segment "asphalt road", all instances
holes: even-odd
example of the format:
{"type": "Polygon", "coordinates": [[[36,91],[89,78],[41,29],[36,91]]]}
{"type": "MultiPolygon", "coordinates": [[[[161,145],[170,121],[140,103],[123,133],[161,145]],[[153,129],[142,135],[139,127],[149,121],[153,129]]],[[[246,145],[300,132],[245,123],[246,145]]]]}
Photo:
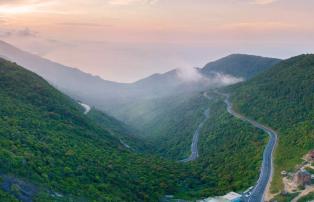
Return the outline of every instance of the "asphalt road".
{"type": "Polygon", "coordinates": [[[84,113],[85,115],[88,114],[91,109],[92,108],[88,105],[80,102],[78,103],[85,109],[84,113]]]}
{"type": "MultiPolygon", "coordinates": [[[[188,162],[196,160],[199,156],[198,151],[198,146],[199,138],[201,130],[203,127],[205,123],[209,117],[209,108],[204,111],[204,118],[202,122],[198,125],[198,127],[194,133],[193,136],[191,147],[191,153],[189,157],[180,161],[181,162],[188,162]]],[[[210,97],[206,94],[208,93],[205,93],[202,95],[208,99],[210,99],[210,97]]]]}
{"type": "Polygon", "coordinates": [[[227,111],[232,115],[242,120],[251,124],[257,128],[258,128],[264,131],[268,134],[270,138],[268,143],[265,148],[263,155],[263,159],[259,178],[251,193],[249,197],[244,197],[244,200],[250,202],[263,202],[267,186],[269,185],[272,178],[273,172],[273,155],[275,147],[277,143],[277,133],[272,129],[246,117],[234,111],[233,108],[232,104],[229,98],[229,95],[216,92],[219,94],[224,96],[225,98],[224,102],[226,103],[227,107],[227,111]]]}

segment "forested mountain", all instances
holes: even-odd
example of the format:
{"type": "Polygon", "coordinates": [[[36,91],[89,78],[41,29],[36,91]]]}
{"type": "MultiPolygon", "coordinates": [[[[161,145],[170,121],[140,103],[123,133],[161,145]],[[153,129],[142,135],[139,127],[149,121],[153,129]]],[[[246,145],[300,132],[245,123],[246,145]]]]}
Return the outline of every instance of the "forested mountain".
{"type": "MultiPolygon", "coordinates": [[[[113,118],[93,108],[86,116],[81,106],[71,99],[56,90],[40,77],[6,60],[0,59],[0,146],[0,179],[1,184],[0,199],[12,201],[16,200],[53,201],[157,201],[165,194],[174,194],[179,197],[186,198],[197,198],[226,193],[231,189],[236,190],[243,190],[256,180],[260,156],[264,143],[264,138],[253,128],[229,116],[220,117],[215,115],[208,123],[209,128],[205,128],[203,138],[210,138],[202,141],[202,158],[191,164],[183,164],[176,161],[169,161],[143,152],[147,148],[137,147],[138,140],[132,136],[134,132],[113,118]],[[225,139],[235,138],[233,146],[239,154],[233,155],[225,139]],[[213,130],[209,127],[217,127],[212,124],[224,120],[226,124],[213,130]],[[242,137],[227,137],[234,134],[234,127],[238,129],[242,137]],[[246,144],[251,141],[256,143],[250,147],[241,147],[240,143],[246,144]],[[131,143],[130,148],[121,143],[121,138],[131,143]],[[251,166],[251,170],[243,171],[242,166],[251,166]],[[228,155],[228,162],[218,163],[223,159],[228,155]],[[246,161],[239,161],[238,156],[245,157],[246,161]],[[216,154],[210,158],[208,154],[216,154]],[[240,172],[230,172],[235,169],[240,172]],[[214,148],[215,152],[207,148],[214,148]],[[224,125],[229,125],[228,130],[224,125]]],[[[223,111],[224,106],[216,107],[217,102],[201,104],[195,100],[195,107],[191,105],[190,114],[198,107],[208,105],[223,111]]]]}
{"type": "Polygon", "coordinates": [[[19,49],[5,42],[0,41],[0,55],[36,73],[41,76],[63,92],[90,105],[95,106],[110,113],[123,120],[133,119],[135,117],[128,117],[130,110],[134,105],[141,106],[143,101],[148,100],[151,104],[156,100],[149,100],[155,98],[159,99],[162,97],[172,95],[173,93],[194,92],[198,92],[205,89],[209,85],[221,85],[222,75],[217,76],[216,73],[226,74],[233,77],[241,77],[246,78],[264,70],[271,67],[279,59],[265,58],[247,55],[232,55],[208,64],[202,69],[195,68],[193,72],[183,73],[179,70],[174,70],[161,74],[155,74],[136,82],[127,84],[108,81],[104,80],[99,77],[85,73],[77,69],[65,66],[26,52],[19,49]],[[183,78],[186,76],[191,76],[191,74],[198,78],[183,78]],[[194,80],[194,82],[186,81],[190,79],[194,80]]]}
{"type": "Polygon", "coordinates": [[[234,117],[227,112],[223,97],[218,95],[213,91],[209,91],[208,96],[212,99],[207,100],[209,109],[209,118],[205,123],[202,129],[199,144],[199,159],[192,163],[192,175],[195,182],[190,188],[189,196],[215,196],[223,195],[231,190],[241,192],[254,185],[258,179],[262,156],[263,151],[268,139],[266,134],[249,124],[234,117]]]}
{"type": "Polygon", "coordinates": [[[282,180],[280,174],[281,170],[293,171],[296,165],[300,163],[303,155],[314,148],[314,57],[313,53],[306,55],[302,55],[285,60],[276,65],[269,70],[259,75],[250,81],[236,85],[229,89],[233,96],[232,97],[236,110],[256,120],[277,130],[279,135],[279,142],[275,154],[275,173],[271,188],[272,192],[276,193],[283,188],[282,180]]]}
{"type": "MultiPolygon", "coordinates": [[[[84,201],[157,201],[165,194],[174,194],[179,197],[186,198],[197,198],[226,193],[231,190],[244,190],[256,180],[260,156],[265,141],[263,136],[250,126],[225,114],[221,117],[215,115],[208,122],[208,127],[204,128],[204,134],[201,149],[202,157],[191,164],[184,164],[174,161],[169,161],[143,152],[146,148],[138,147],[138,139],[133,137],[128,128],[113,118],[94,109],[84,116],[82,107],[71,99],[56,90],[40,77],[8,61],[0,59],[0,115],[0,157],[1,163],[0,172],[2,188],[0,192],[1,200],[30,199],[37,201],[69,201],[73,200],[84,201]],[[121,139],[128,141],[135,151],[121,143],[121,139]],[[225,120],[224,124],[214,130],[210,127],[216,127],[216,123],[225,120]],[[248,145],[251,141],[255,143],[250,147],[240,147],[243,143],[248,145]],[[228,162],[218,163],[228,155],[228,162]],[[231,147],[240,155],[232,155],[231,147]],[[239,156],[244,157],[248,161],[240,161],[239,156]],[[243,171],[247,165],[253,169],[243,171]],[[246,178],[241,177],[241,173],[245,173],[246,178]],[[225,141],[225,139],[234,139],[234,141],[225,141]],[[235,128],[238,132],[234,133],[235,128]]],[[[211,106],[216,110],[223,110],[224,107],[219,100],[212,102],[205,102],[200,95],[189,108],[191,113],[200,106],[199,113],[207,106],[211,106]]],[[[186,120],[197,116],[187,115],[186,120]]],[[[184,129],[177,126],[177,130],[186,130],[187,125],[184,129]]],[[[188,108],[183,108],[182,117],[188,108]]],[[[218,111],[213,114],[223,114],[218,111]]],[[[182,106],[190,106],[186,103],[182,106]]]]}
{"type": "Polygon", "coordinates": [[[149,142],[139,138],[139,134],[140,132],[136,130],[122,122],[107,114],[96,109],[97,108],[92,108],[90,112],[87,115],[90,119],[100,126],[104,128],[117,138],[119,139],[120,143],[124,144],[128,149],[139,152],[144,152],[148,153],[152,150],[151,149],[152,146],[148,144],[149,142]]]}
{"type": "Polygon", "coordinates": [[[159,153],[171,158],[179,159],[187,155],[189,151],[189,143],[194,130],[202,116],[202,110],[207,105],[206,100],[202,97],[201,92],[211,88],[219,87],[232,84],[251,77],[269,68],[280,60],[276,59],[247,55],[235,54],[210,63],[201,69],[197,68],[191,69],[191,72],[185,72],[181,70],[174,70],[161,74],[156,74],[133,83],[128,84],[124,84],[106,81],[75,69],[66,67],[31,54],[22,51],[3,42],[0,45],[1,54],[41,75],[60,90],[75,99],[80,100],[105,112],[126,123],[137,129],[137,134],[158,146],[155,150],[159,153]],[[182,123],[185,127],[182,131],[182,123]]]}
{"type": "Polygon", "coordinates": [[[206,74],[210,74],[213,72],[220,72],[220,73],[232,75],[236,77],[241,77],[246,79],[246,80],[253,77],[258,74],[270,68],[281,61],[279,59],[262,57],[258,56],[241,54],[233,54],[213,62],[208,63],[202,70],[202,73],[206,75],[206,74]]]}
{"type": "Polygon", "coordinates": [[[153,156],[141,155],[129,151],[108,128],[118,128],[107,124],[112,124],[112,120],[107,123],[106,127],[102,127],[83,114],[83,109],[74,101],[56,90],[38,76],[10,62],[0,59],[0,146],[0,171],[2,188],[6,192],[0,191],[1,200],[8,200],[9,195],[21,199],[32,199],[36,201],[48,201],[52,200],[67,201],[77,200],[82,201],[155,201],[165,193],[171,193],[175,191],[177,185],[176,180],[185,173],[180,171],[180,167],[174,162],[169,162],[153,156]]]}
{"type": "MultiPolygon", "coordinates": [[[[226,112],[222,98],[211,90],[225,85],[208,85],[198,81],[197,85],[181,82],[176,71],[155,75],[132,84],[133,94],[153,91],[137,99],[126,98],[114,103],[130,114],[127,122],[138,128],[132,129],[120,121],[94,108],[85,116],[80,104],[56,90],[40,77],[8,61],[0,59],[0,146],[1,165],[0,170],[2,189],[0,195],[3,199],[14,198],[30,198],[40,201],[54,200],[65,201],[74,200],[89,201],[93,200],[108,201],[157,201],[165,194],[174,194],[178,197],[192,199],[224,194],[229,191],[242,191],[253,185],[257,179],[264,146],[267,141],[266,135],[252,126],[233,117],[226,112]],[[203,113],[209,107],[210,115],[202,129],[199,144],[200,157],[194,162],[183,164],[176,161],[188,156],[193,133],[203,118],[203,113]],[[174,93],[159,95],[158,91],[162,91],[163,85],[171,86],[174,93]],[[204,90],[208,91],[210,101],[203,96],[204,90]],[[156,156],[156,154],[173,160],[167,160],[156,156]],[[179,82],[172,82],[174,77],[179,82]],[[137,88],[143,92],[133,90],[137,88]]],[[[281,185],[279,171],[292,169],[304,153],[313,148],[313,90],[314,55],[302,55],[273,65],[275,61],[270,62],[267,58],[263,69],[260,65],[252,66],[257,70],[247,69],[244,61],[244,67],[235,65],[239,76],[249,79],[255,74],[259,74],[249,80],[224,89],[230,92],[237,111],[274,128],[279,132],[280,140],[276,155],[276,173],[272,189],[278,191],[281,185]],[[271,68],[265,66],[270,63],[271,68]]],[[[213,67],[213,71],[209,75],[219,74],[224,75],[231,74],[229,67],[219,72],[213,67]]],[[[260,57],[246,56],[255,58],[260,62],[260,57]]]]}
{"type": "MultiPolygon", "coordinates": [[[[189,197],[196,198],[225,193],[231,190],[243,190],[252,185],[257,178],[265,137],[255,129],[227,115],[224,111],[224,106],[220,104],[221,98],[215,101],[208,101],[201,92],[238,82],[266,70],[279,60],[245,55],[233,55],[209,64],[203,69],[194,69],[192,73],[197,75],[197,80],[185,80],[177,69],[163,74],[156,74],[131,84],[122,84],[104,81],[99,78],[83,73],[78,70],[65,67],[16,49],[10,49],[11,55],[7,54],[8,46],[2,53],[11,60],[16,60],[20,64],[24,63],[43,76],[51,83],[73,98],[81,101],[104,111],[97,111],[94,107],[86,116],[82,115],[80,107],[68,98],[69,104],[77,110],[74,114],[93,126],[88,127],[90,133],[95,133],[97,138],[89,140],[83,140],[75,135],[75,140],[80,143],[80,148],[87,148],[83,153],[71,147],[71,152],[77,154],[70,167],[69,174],[63,181],[57,173],[59,181],[50,177],[51,169],[48,164],[44,167],[45,174],[40,173],[39,180],[6,168],[3,173],[8,173],[31,182],[43,184],[47,190],[53,190],[67,197],[95,199],[111,198],[119,201],[129,197],[131,201],[149,200],[153,201],[165,193],[175,193],[184,198],[189,197]],[[200,142],[201,158],[189,165],[184,165],[151,156],[152,152],[170,159],[179,160],[189,156],[192,136],[203,117],[204,109],[213,108],[212,115],[203,130],[200,142]],[[74,185],[84,179],[73,176],[82,175],[75,168],[80,166],[87,170],[92,169],[96,176],[86,176],[86,182],[77,189],[84,190],[88,185],[92,191],[84,193],[80,191],[74,192],[74,185]],[[82,166],[85,155],[93,155],[91,166],[82,166]],[[102,112],[106,111],[137,129],[133,130],[126,125],[102,112]],[[96,146],[96,153],[92,153],[91,144],[96,146]],[[240,155],[232,155],[231,147],[240,155]],[[100,184],[109,188],[102,192],[100,184]],[[124,183],[128,185],[123,189],[117,189],[124,183]],[[106,174],[98,173],[102,169],[107,170],[106,174]],[[227,156],[228,161],[218,164],[227,156]],[[97,140],[105,134],[105,140],[97,140]],[[249,147],[241,147],[242,144],[252,145],[249,147]],[[243,171],[245,166],[252,169],[243,171]],[[46,67],[50,73],[45,75],[46,67]],[[245,156],[246,162],[240,159],[245,156]],[[235,169],[243,173],[236,172],[231,169],[235,169]],[[55,187],[50,186],[52,181],[55,187]],[[142,191],[146,185],[148,188],[142,191]],[[40,175],[49,176],[44,178],[40,175]]],[[[70,156],[61,157],[63,164],[57,165],[61,167],[69,164],[70,156]]],[[[50,111],[41,112],[32,119],[44,121],[40,114],[50,113],[50,111]]],[[[44,144],[48,148],[61,143],[52,141],[44,144]]],[[[80,123],[69,128],[86,127],[80,123]]],[[[57,133],[66,141],[65,133],[57,133]]],[[[47,192],[43,191],[43,197],[51,197],[47,192]]],[[[68,135],[73,135],[77,132],[70,131],[68,135]]],[[[65,119],[61,119],[67,123],[72,121],[65,119]]],[[[69,149],[66,143],[64,150],[69,149]]],[[[45,160],[38,158],[39,163],[45,160]]],[[[52,154],[51,159],[57,158],[52,154]]],[[[41,137],[34,142],[41,141],[41,137]]],[[[79,134],[85,133],[83,129],[79,134]]],[[[213,100],[216,96],[212,94],[213,100]]]]}

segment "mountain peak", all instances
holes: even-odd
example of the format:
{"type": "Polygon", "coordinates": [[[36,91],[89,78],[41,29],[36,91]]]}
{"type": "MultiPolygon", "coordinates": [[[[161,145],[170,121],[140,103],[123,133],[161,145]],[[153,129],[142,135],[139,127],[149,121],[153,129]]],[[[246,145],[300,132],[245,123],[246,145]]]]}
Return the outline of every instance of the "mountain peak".
{"type": "Polygon", "coordinates": [[[270,58],[252,55],[242,54],[232,54],[217,60],[209,63],[202,69],[202,73],[206,74],[206,75],[211,73],[214,72],[218,72],[226,74],[229,74],[236,77],[241,77],[247,79],[248,79],[256,75],[261,72],[266,70],[270,68],[281,61],[280,59],[270,58]]]}

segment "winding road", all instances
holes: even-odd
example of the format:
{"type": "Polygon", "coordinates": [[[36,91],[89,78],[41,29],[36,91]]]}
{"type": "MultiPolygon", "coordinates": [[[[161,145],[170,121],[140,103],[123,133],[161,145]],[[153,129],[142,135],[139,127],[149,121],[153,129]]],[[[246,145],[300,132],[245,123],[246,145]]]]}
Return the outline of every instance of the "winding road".
{"type": "MultiPolygon", "coordinates": [[[[84,114],[86,115],[90,112],[91,108],[90,106],[81,102],[77,102],[85,109],[84,114]]],[[[120,142],[125,148],[130,149],[132,148],[121,139],[119,139],[120,142]]]]}
{"type": "Polygon", "coordinates": [[[85,115],[89,113],[91,109],[92,108],[88,105],[80,102],[78,103],[85,109],[84,113],[85,115]]]}
{"type": "MultiPolygon", "coordinates": [[[[191,147],[191,153],[189,157],[185,159],[181,160],[179,161],[184,163],[189,162],[196,160],[199,156],[198,151],[198,146],[199,138],[201,130],[203,127],[205,123],[209,117],[209,108],[204,111],[204,119],[198,126],[198,127],[194,133],[193,136],[191,147]]],[[[208,99],[210,99],[206,92],[202,95],[208,99]]]]}
{"type": "Polygon", "coordinates": [[[229,98],[229,95],[218,92],[216,92],[216,93],[225,97],[224,103],[225,102],[226,103],[228,112],[235,117],[240,119],[253,125],[253,126],[262,130],[268,134],[270,138],[268,144],[267,144],[263,154],[263,159],[261,168],[259,178],[254,188],[251,192],[251,193],[248,197],[244,196],[244,200],[250,202],[263,202],[266,191],[269,186],[272,179],[273,171],[273,155],[277,142],[277,133],[272,129],[259,123],[244,116],[238,113],[233,110],[233,106],[229,98]]]}

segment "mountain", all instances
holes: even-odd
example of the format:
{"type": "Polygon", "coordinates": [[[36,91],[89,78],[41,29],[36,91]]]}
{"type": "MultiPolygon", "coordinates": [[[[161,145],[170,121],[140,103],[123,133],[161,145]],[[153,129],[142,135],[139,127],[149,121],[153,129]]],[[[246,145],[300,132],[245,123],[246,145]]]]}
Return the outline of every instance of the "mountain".
{"type": "MultiPolygon", "coordinates": [[[[218,108],[215,103],[210,104],[222,117],[213,115],[206,125],[211,126],[203,131],[206,139],[201,147],[202,156],[199,161],[189,164],[183,164],[176,161],[171,161],[146,153],[146,150],[134,150],[133,146],[137,147],[137,139],[132,137],[133,131],[129,131],[125,125],[111,117],[93,108],[86,116],[81,106],[77,102],[61,93],[40,77],[33,73],[28,71],[13,63],[0,59],[0,183],[0,201],[115,201],[158,201],[164,194],[175,194],[186,199],[195,199],[212,195],[223,194],[231,190],[243,190],[256,180],[263,140],[254,128],[223,113],[224,106],[220,103],[218,108]],[[235,142],[248,144],[248,147],[235,147],[235,142]],[[217,126],[217,122],[224,123],[213,131],[210,127],[217,126]],[[127,147],[121,140],[132,143],[127,147]],[[234,150],[224,150],[231,146],[234,150]],[[243,167],[252,167],[244,171],[243,167]],[[229,161],[221,163],[221,159],[229,161]],[[233,151],[239,155],[232,155],[233,151]]],[[[195,106],[191,106],[191,114],[199,104],[195,101],[195,106]]],[[[186,114],[184,108],[180,115],[186,114]]],[[[176,128],[180,130],[185,128],[176,128]]]]}
{"type": "Polygon", "coordinates": [[[175,92],[193,92],[202,90],[210,84],[204,83],[204,78],[209,77],[209,80],[218,80],[214,72],[218,72],[236,77],[242,77],[247,78],[246,74],[251,76],[268,68],[280,60],[276,59],[264,58],[256,56],[244,55],[232,55],[208,64],[202,69],[194,69],[193,73],[197,76],[203,79],[198,78],[198,82],[187,82],[186,78],[182,78],[180,70],[174,70],[161,74],[155,74],[136,82],[127,84],[108,81],[101,79],[100,77],[85,73],[77,69],[65,66],[26,52],[19,49],[5,42],[0,41],[0,56],[12,61],[36,73],[44,78],[60,90],[65,93],[88,104],[92,105],[109,112],[113,115],[117,116],[124,112],[116,112],[112,109],[122,107],[130,103],[134,103],[140,96],[144,99],[149,99],[153,97],[158,97],[167,96],[175,92]]]}
{"type": "Polygon", "coordinates": [[[274,178],[272,182],[271,191],[276,194],[283,189],[282,178],[280,173],[284,170],[289,171],[294,171],[295,167],[303,162],[302,157],[314,148],[314,57],[313,53],[312,54],[302,55],[285,60],[274,66],[267,71],[244,83],[233,86],[228,90],[232,93],[232,100],[236,109],[247,116],[273,128],[278,132],[279,138],[279,143],[276,149],[275,156],[275,169],[274,178]]]}
{"type": "MultiPolygon", "coordinates": [[[[172,194],[189,199],[225,194],[231,190],[243,191],[256,182],[266,136],[250,125],[234,118],[227,113],[223,102],[213,94],[210,94],[211,100],[204,99],[201,88],[190,91],[184,88],[195,88],[185,82],[173,85],[172,94],[160,96],[154,92],[135,99],[134,95],[142,94],[141,88],[154,89],[153,85],[162,85],[160,80],[177,83],[172,77],[181,79],[177,71],[172,71],[143,80],[133,84],[131,88],[118,84],[122,90],[114,93],[124,98],[114,103],[119,108],[132,109],[137,122],[142,128],[144,134],[138,135],[137,131],[129,130],[127,126],[95,108],[85,116],[82,109],[75,101],[59,92],[40,77],[8,61],[0,60],[0,106],[0,161],[0,181],[5,192],[0,191],[0,197],[8,198],[8,195],[19,198],[26,197],[41,201],[58,200],[69,201],[73,200],[90,201],[158,201],[164,194],[172,194]],[[197,161],[185,164],[151,155],[145,148],[138,147],[141,143],[140,137],[151,135],[149,146],[154,152],[171,159],[179,159],[189,155],[190,145],[194,130],[202,119],[204,110],[210,107],[210,116],[201,132],[199,148],[200,157],[197,161]],[[132,94],[124,97],[123,91],[133,92],[132,94]],[[128,106],[120,105],[127,102],[128,106]]],[[[79,100],[88,104],[105,99],[97,95],[97,100],[79,100]]],[[[212,78],[216,78],[215,73],[211,73],[212,78]]],[[[99,94],[108,97],[112,94],[99,94]]],[[[217,87],[216,83],[212,87],[217,87]]]]}
{"type": "Polygon", "coordinates": [[[124,134],[116,135],[125,126],[119,126],[119,122],[112,119],[109,121],[95,122],[83,113],[82,107],[70,98],[64,95],[55,89],[40,77],[4,59],[0,59],[0,167],[1,201],[7,200],[11,197],[24,201],[71,201],[75,200],[82,201],[156,201],[165,193],[173,193],[177,187],[177,179],[184,174],[180,165],[175,162],[170,162],[151,155],[135,153],[121,143],[119,139],[124,134]]]}
{"type": "Polygon", "coordinates": [[[88,119],[89,118],[100,126],[104,128],[108,131],[113,135],[119,139],[120,143],[121,143],[129,149],[133,151],[150,153],[151,148],[150,150],[151,145],[150,145],[145,141],[139,138],[138,137],[137,133],[140,133],[124,123],[105,113],[100,111],[95,108],[92,108],[90,112],[87,115],[88,119]]]}
{"type": "Polygon", "coordinates": [[[96,95],[109,94],[115,94],[118,96],[120,91],[123,91],[125,84],[118,83],[104,80],[97,76],[92,75],[81,71],[75,68],[68,67],[29,53],[21,50],[5,42],[0,41],[0,56],[18,64],[37,74],[41,76],[51,84],[66,93],[81,100],[87,102],[84,98],[88,98],[91,100],[97,100],[98,96],[96,95]]]}
{"type": "Polygon", "coordinates": [[[240,54],[233,54],[213,62],[208,63],[202,70],[202,73],[206,75],[211,73],[212,72],[220,72],[220,73],[232,75],[236,77],[240,77],[245,79],[245,80],[249,79],[270,68],[274,65],[280,62],[280,60],[279,59],[263,57],[259,56],[240,54]]]}
{"type": "MultiPolygon", "coordinates": [[[[276,59],[247,55],[241,55],[237,54],[226,57],[206,65],[203,69],[194,69],[198,74],[203,76],[204,80],[200,82],[203,86],[193,83],[183,83],[170,92],[168,96],[160,96],[148,99],[140,99],[118,108],[116,117],[128,123],[139,130],[143,131],[143,138],[151,141],[156,145],[155,152],[168,158],[177,159],[183,159],[189,155],[191,142],[194,131],[203,116],[203,112],[208,106],[208,100],[202,95],[202,91],[206,91],[211,88],[223,87],[240,81],[240,78],[248,79],[270,68],[280,60],[276,59]]],[[[178,72],[172,71],[165,74],[158,74],[138,82],[145,84],[144,86],[158,86],[173,80],[180,75],[178,72]]]]}
{"type": "Polygon", "coordinates": [[[159,144],[155,151],[164,156],[176,159],[182,158],[188,154],[189,150],[189,144],[194,129],[197,125],[198,121],[198,117],[202,117],[202,111],[207,103],[202,96],[202,92],[212,88],[222,87],[228,85],[253,77],[254,75],[266,70],[279,61],[278,59],[266,58],[248,55],[231,55],[208,64],[203,68],[190,68],[187,73],[186,70],[179,69],[160,74],[156,74],[140,80],[136,82],[128,84],[117,83],[103,80],[101,78],[90,75],[73,68],[66,67],[20,50],[6,43],[0,41],[0,46],[1,54],[23,66],[35,72],[43,77],[60,90],[75,99],[96,107],[98,109],[131,126],[137,130],[136,135],[141,137],[155,145],[159,144]],[[184,122],[185,130],[180,130],[184,122]],[[186,109],[189,113],[185,113],[186,109]]]}

